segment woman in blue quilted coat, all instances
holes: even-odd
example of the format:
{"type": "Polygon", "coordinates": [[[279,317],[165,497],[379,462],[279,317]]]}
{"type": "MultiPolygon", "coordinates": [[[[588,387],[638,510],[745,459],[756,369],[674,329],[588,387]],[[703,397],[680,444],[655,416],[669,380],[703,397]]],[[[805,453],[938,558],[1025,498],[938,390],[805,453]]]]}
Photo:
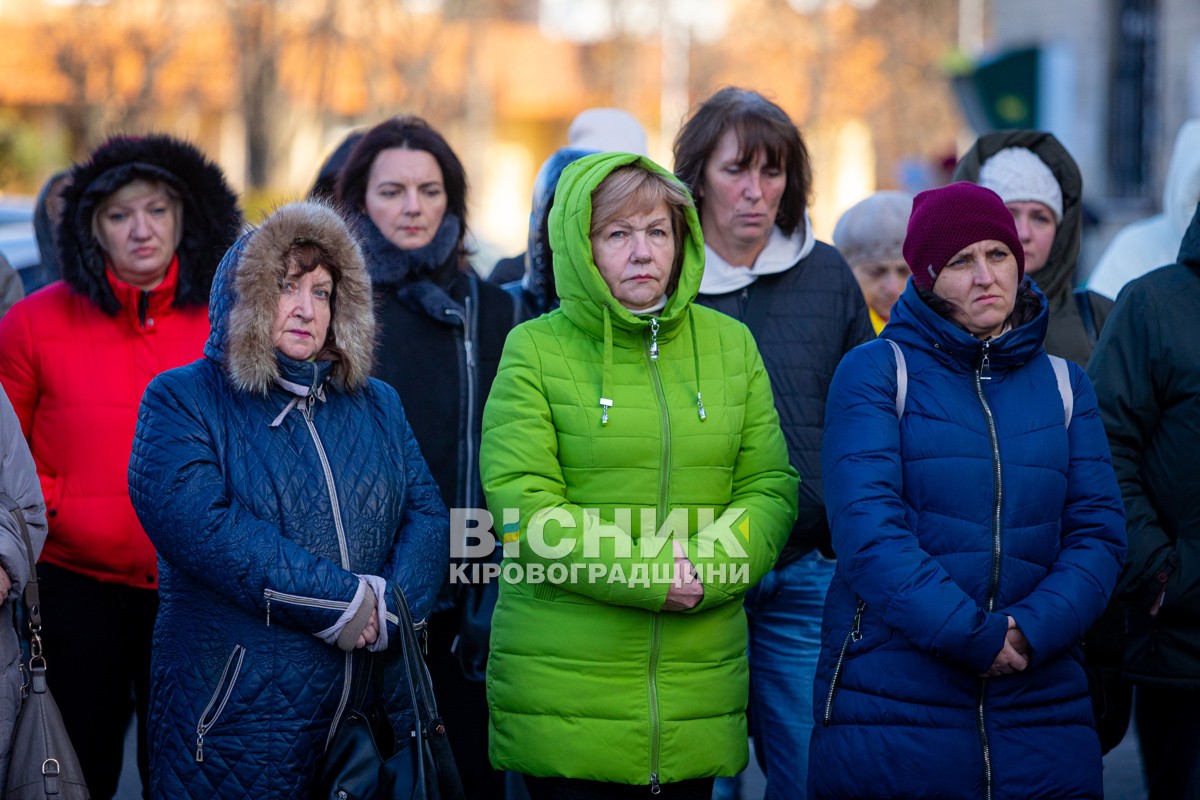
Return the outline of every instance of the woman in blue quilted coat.
{"type": "MultiPolygon", "coordinates": [[[[299,203],[283,207],[230,248],[217,271],[210,300],[211,333],[203,359],[158,376],[143,397],[130,466],[131,495],[137,514],[159,551],[161,604],[154,635],[150,719],[152,797],[306,798],[316,763],[347,705],[352,655],[359,648],[396,654],[396,617],[387,597],[391,584],[402,589],[418,621],[428,612],[448,565],[448,516],[393,389],[370,377],[375,328],[370,285],[360,253],[341,218],[325,204],[299,203]]],[[[407,715],[408,696],[398,655],[387,659],[386,700],[394,726],[407,715]]]]}
{"type": "Polygon", "coordinates": [[[843,359],[830,389],[822,456],[828,514],[839,564],[825,606],[811,751],[810,796],[818,798],[1101,798],[1101,758],[1081,655],[1076,643],[1105,607],[1125,553],[1123,510],[1092,386],[1076,364],[1050,360],[1043,348],[1048,316],[1046,298],[1023,276],[1024,254],[1010,213],[995,192],[972,184],[957,183],[916,196],[903,250],[913,275],[879,340],[858,347],[843,359]]]}

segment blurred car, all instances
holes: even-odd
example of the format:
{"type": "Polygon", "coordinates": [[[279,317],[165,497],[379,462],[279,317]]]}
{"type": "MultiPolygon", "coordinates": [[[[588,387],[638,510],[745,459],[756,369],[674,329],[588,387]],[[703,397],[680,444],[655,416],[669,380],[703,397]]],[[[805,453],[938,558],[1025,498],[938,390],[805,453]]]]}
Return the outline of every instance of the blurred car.
{"type": "Polygon", "coordinates": [[[33,227],[34,198],[19,196],[0,196],[0,252],[21,276],[26,296],[45,284],[40,268],[40,253],[37,245],[33,227]]]}

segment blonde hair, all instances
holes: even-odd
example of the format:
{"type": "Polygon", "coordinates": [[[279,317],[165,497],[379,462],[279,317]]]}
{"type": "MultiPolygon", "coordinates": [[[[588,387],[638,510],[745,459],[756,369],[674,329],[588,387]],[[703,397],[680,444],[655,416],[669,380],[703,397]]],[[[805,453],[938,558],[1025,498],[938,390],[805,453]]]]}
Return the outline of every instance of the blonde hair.
{"type": "Polygon", "coordinates": [[[123,201],[131,195],[139,194],[145,191],[153,192],[157,191],[165,195],[171,206],[175,222],[175,237],[174,246],[177,250],[183,238],[183,204],[181,195],[170,184],[148,178],[138,177],[131,180],[106,196],[95,206],[91,221],[91,232],[96,244],[100,244],[99,226],[101,217],[107,208],[114,203],[123,201]]]}
{"type": "Polygon", "coordinates": [[[623,216],[650,212],[661,203],[665,203],[670,217],[675,246],[671,277],[667,289],[668,294],[673,293],[677,285],[682,265],[684,250],[682,243],[687,231],[685,210],[694,206],[691,195],[678,180],[633,162],[613,170],[593,191],[591,197],[592,218],[588,236],[595,236],[610,223],[623,216]]]}

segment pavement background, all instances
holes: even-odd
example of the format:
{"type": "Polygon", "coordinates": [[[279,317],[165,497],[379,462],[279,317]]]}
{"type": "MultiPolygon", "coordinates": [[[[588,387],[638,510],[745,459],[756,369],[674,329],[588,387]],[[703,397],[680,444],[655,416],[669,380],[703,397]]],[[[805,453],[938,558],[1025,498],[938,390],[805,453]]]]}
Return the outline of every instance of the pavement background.
{"type": "MultiPolygon", "coordinates": [[[[1104,758],[1104,787],[1106,800],[1146,800],[1147,794],[1144,784],[1141,761],[1135,732],[1132,725],[1122,743],[1104,758]]],[[[135,756],[136,748],[135,726],[131,725],[125,739],[125,754],[121,780],[115,800],[138,800],[142,797],[140,779],[137,773],[135,756]]],[[[766,782],[752,755],[750,768],[743,775],[742,800],[762,800],[766,782]]]]}

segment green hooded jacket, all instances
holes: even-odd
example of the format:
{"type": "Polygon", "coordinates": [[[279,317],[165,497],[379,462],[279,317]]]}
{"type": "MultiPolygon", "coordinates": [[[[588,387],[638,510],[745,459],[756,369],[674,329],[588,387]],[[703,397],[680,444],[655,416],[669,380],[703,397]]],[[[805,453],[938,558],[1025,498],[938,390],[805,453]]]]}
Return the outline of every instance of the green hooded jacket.
{"type": "Polygon", "coordinates": [[[674,234],[685,255],[677,288],[659,317],[634,315],[616,302],[593,262],[589,233],[592,191],[615,169],[632,162],[676,180],[654,162],[628,153],[587,156],[568,167],[561,177],[549,223],[560,309],[519,326],[510,334],[484,414],[481,471],[489,506],[505,544],[504,578],[494,618],[487,677],[491,760],[496,767],[528,774],[646,785],[737,773],[747,764],[747,636],[742,597],[774,564],[796,517],[797,477],[789,462],[764,365],[748,328],[729,317],[693,304],[703,271],[703,240],[696,212],[688,207],[685,230],[674,234]],[[687,613],[663,611],[674,559],[668,533],[686,540],[687,551],[704,584],[704,600],[687,613]]]}

